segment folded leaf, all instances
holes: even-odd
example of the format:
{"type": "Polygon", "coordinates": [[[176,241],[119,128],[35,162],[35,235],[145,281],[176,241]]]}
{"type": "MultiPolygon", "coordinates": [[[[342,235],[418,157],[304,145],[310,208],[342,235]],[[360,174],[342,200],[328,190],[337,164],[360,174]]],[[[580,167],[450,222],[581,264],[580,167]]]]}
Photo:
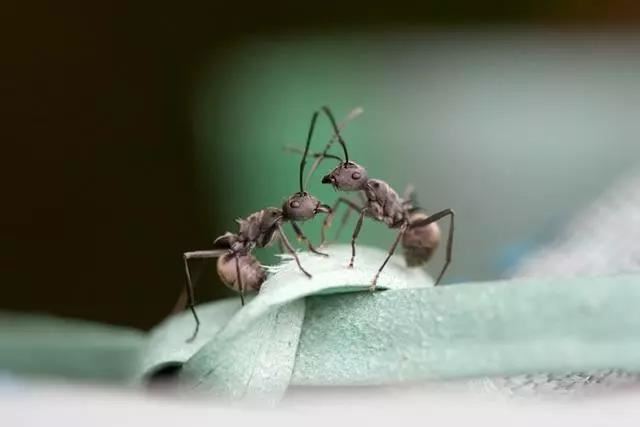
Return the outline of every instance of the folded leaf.
{"type": "Polygon", "coordinates": [[[32,315],[12,313],[0,313],[0,370],[27,376],[42,376],[97,381],[120,382],[132,382],[138,370],[146,338],[143,332],[131,329],[77,320],[56,318],[44,315],[32,315]]]}
{"type": "Polygon", "coordinates": [[[568,375],[578,372],[616,371],[618,377],[633,380],[640,371],[640,314],[636,307],[640,297],[640,275],[548,280],[529,279],[435,287],[422,269],[406,267],[401,257],[393,257],[378,281],[382,292],[368,292],[370,282],[387,253],[381,250],[359,247],[354,270],[347,268],[350,246],[331,246],[329,259],[306,253],[299,254],[302,263],[314,276],[308,280],[291,260],[276,267],[259,294],[241,308],[238,297],[198,306],[202,326],[196,342],[186,343],[195,325],[189,311],[169,318],[147,336],[133,330],[38,316],[6,315],[0,316],[0,370],[23,374],[131,382],[171,364],[182,366],[179,374],[186,387],[210,392],[228,399],[276,403],[293,386],[336,386],[404,384],[423,381],[522,375],[523,387],[531,387],[530,378],[540,373],[557,374],[572,384],[589,375],[568,375]]]}
{"type": "Polygon", "coordinates": [[[192,336],[196,323],[190,310],[186,310],[167,319],[153,329],[150,334],[145,350],[139,373],[140,377],[149,376],[167,366],[181,365],[190,358],[205,344],[210,341],[229,320],[241,307],[240,298],[231,298],[197,306],[198,314],[201,321],[199,332],[193,342],[186,342],[192,336]]]}
{"type": "Polygon", "coordinates": [[[562,280],[528,280],[469,284],[385,292],[373,296],[355,295],[347,299],[336,296],[315,297],[308,300],[306,317],[291,384],[308,385],[367,385],[390,384],[408,381],[438,380],[542,372],[549,373],[588,372],[603,369],[618,369],[630,372],[640,372],[640,314],[636,307],[640,297],[640,276],[562,280]]]}
{"type": "MultiPolygon", "coordinates": [[[[346,268],[351,251],[350,247],[336,246],[329,249],[330,257],[324,258],[308,253],[300,254],[301,263],[314,275],[311,280],[301,273],[294,262],[283,263],[277,268],[277,272],[266,281],[257,297],[236,314],[220,332],[185,364],[182,375],[190,383],[195,381],[196,387],[233,399],[247,398],[267,402],[275,402],[283,396],[289,384],[295,361],[298,342],[305,318],[305,303],[301,298],[319,294],[364,291],[370,297],[369,286],[374,274],[386,256],[385,251],[369,248],[359,248],[355,268],[346,268]]],[[[432,281],[423,271],[416,269],[406,269],[403,259],[395,258],[390,261],[379,280],[380,289],[396,289],[430,285],[432,281]]]]}

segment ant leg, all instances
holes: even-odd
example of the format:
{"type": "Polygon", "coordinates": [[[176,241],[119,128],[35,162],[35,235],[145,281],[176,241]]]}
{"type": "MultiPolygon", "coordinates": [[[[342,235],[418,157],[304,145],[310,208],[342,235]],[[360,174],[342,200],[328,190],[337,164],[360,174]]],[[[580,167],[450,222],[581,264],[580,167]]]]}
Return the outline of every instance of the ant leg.
{"type": "Polygon", "coordinates": [[[408,223],[406,221],[401,227],[400,231],[398,232],[397,236],[388,253],[383,263],[378,270],[375,276],[370,287],[370,290],[373,291],[376,289],[376,284],[379,277],[382,271],[395,251],[400,240],[406,231],[408,227],[408,223]]]}
{"type": "Polygon", "coordinates": [[[348,220],[350,218],[351,214],[354,210],[352,209],[347,209],[343,215],[341,219],[340,224],[334,236],[334,241],[337,241],[348,220]]]}
{"type": "Polygon", "coordinates": [[[194,289],[189,268],[188,261],[190,259],[205,259],[216,258],[227,251],[213,250],[203,251],[183,252],[183,256],[186,279],[186,288],[188,300],[188,306],[194,318],[196,324],[195,329],[191,337],[186,342],[192,342],[196,337],[199,331],[200,321],[195,308],[195,302],[194,289]]]}
{"type": "MultiPolygon", "coordinates": [[[[321,242],[320,246],[324,245],[326,241],[326,231],[331,225],[336,211],[340,204],[346,204],[350,210],[354,210],[359,212],[363,210],[363,208],[352,201],[344,197],[339,197],[334,204],[331,211],[325,218],[321,231],[321,242]]],[[[343,224],[341,224],[339,231],[343,228],[343,224]]]]}
{"type": "Polygon", "coordinates": [[[236,273],[238,282],[239,292],[240,290],[241,305],[243,306],[245,305],[244,294],[244,287],[243,283],[240,269],[239,264],[240,262],[239,257],[236,253],[235,257],[236,273]]]}
{"type": "Polygon", "coordinates": [[[438,285],[449,265],[452,259],[454,224],[455,212],[450,209],[446,209],[429,216],[429,217],[423,220],[417,221],[410,226],[413,227],[422,227],[439,220],[446,216],[450,216],[450,224],[447,242],[445,263],[440,273],[435,282],[434,286],[438,285]]]}
{"type": "Polygon", "coordinates": [[[367,208],[361,209],[357,224],[352,235],[352,239],[351,243],[352,249],[352,254],[351,259],[349,264],[349,268],[353,268],[356,253],[355,246],[355,242],[360,232],[364,218],[367,208]]]}
{"type": "Polygon", "coordinates": [[[279,235],[286,248],[289,252],[294,258],[299,268],[308,278],[312,277],[302,266],[299,259],[297,254],[292,246],[288,240],[281,225],[279,223],[277,226],[279,235]]]}
{"type": "Polygon", "coordinates": [[[453,242],[454,226],[454,222],[455,214],[453,210],[447,209],[447,215],[450,215],[450,224],[447,241],[446,254],[446,259],[445,264],[434,285],[434,286],[438,285],[449,265],[451,261],[452,257],[453,242]]]}
{"type": "Polygon", "coordinates": [[[280,254],[283,254],[285,252],[285,248],[283,244],[282,239],[278,238],[278,246],[280,254]]]}
{"type": "MultiPolygon", "coordinates": [[[[334,237],[334,241],[337,241],[349,218],[351,214],[355,209],[352,208],[347,210],[341,219],[340,225],[339,226],[336,232],[334,237]]],[[[362,192],[358,192],[359,197],[362,204],[362,206],[366,206],[367,202],[366,198],[362,192]]],[[[362,210],[358,206],[354,204],[354,208],[358,207],[357,211],[362,210]]]]}
{"type": "Polygon", "coordinates": [[[313,245],[310,240],[306,237],[301,229],[298,224],[292,221],[291,220],[291,225],[294,230],[294,231],[299,239],[307,243],[308,249],[312,252],[319,255],[327,257],[329,256],[328,254],[318,251],[313,245]]]}

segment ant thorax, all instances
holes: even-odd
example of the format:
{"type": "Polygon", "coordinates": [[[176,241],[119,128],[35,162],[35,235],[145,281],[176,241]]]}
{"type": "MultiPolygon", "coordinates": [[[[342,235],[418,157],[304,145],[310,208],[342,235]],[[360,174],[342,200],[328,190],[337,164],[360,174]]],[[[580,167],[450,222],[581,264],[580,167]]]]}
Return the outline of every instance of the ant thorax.
{"type": "Polygon", "coordinates": [[[368,214],[377,220],[384,222],[388,227],[395,228],[401,226],[407,217],[407,212],[402,200],[395,190],[387,183],[381,180],[375,179],[369,179],[363,191],[367,200],[368,214]]]}
{"type": "Polygon", "coordinates": [[[239,237],[246,242],[255,242],[256,247],[264,247],[269,245],[274,240],[277,227],[283,216],[281,209],[270,207],[254,213],[249,216],[245,219],[237,219],[236,221],[239,225],[239,237]]]}

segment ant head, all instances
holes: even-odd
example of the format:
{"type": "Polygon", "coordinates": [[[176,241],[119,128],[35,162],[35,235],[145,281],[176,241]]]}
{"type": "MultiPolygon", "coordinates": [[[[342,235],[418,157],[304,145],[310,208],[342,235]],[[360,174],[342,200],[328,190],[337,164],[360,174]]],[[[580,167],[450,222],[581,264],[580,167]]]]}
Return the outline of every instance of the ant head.
{"type": "Polygon", "coordinates": [[[353,162],[347,161],[340,163],[337,167],[322,179],[322,183],[327,184],[331,184],[336,190],[343,191],[358,191],[363,189],[368,179],[368,175],[365,168],[353,162]]]}
{"type": "Polygon", "coordinates": [[[287,199],[284,203],[282,209],[285,218],[295,221],[304,221],[313,218],[318,213],[322,212],[327,213],[331,212],[331,208],[328,206],[321,203],[318,199],[306,192],[297,192],[287,199]]]}

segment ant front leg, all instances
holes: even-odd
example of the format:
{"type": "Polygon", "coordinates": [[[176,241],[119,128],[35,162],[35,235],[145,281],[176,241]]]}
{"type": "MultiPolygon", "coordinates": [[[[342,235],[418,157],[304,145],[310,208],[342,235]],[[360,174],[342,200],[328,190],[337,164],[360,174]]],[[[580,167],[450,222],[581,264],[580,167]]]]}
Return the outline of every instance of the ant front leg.
{"type": "Polygon", "coordinates": [[[450,216],[450,224],[447,242],[445,263],[438,277],[435,282],[434,286],[438,285],[449,265],[452,259],[453,240],[455,212],[450,209],[446,209],[429,216],[429,217],[411,224],[411,227],[422,227],[439,220],[446,216],[450,216]]]}
{"type": "MultiPolygon", "coordinates": [[[[324,245],[326,241],[326,231],[330,228],[336,211],[340,204],[344,204],[349,208],[342,220],[338,233],[341,231],[348,218],[349,214],[352,210],[358,212],[362,211],[363,208],[352,201],[344,197],[339,197],[334,204],[331,211],[325,218],[321,231],[321,242],[320,246],[324,245]]],[[[337,239],[337,233],[336,236],[337,239]]]]}
{"type": "Polygon", "coordinates": [[[383,263],[378,270],[374,278],[370,287],[370,291],[374,291],[376,288],[377,281],[382,271],[395,251],[399,242],[406,231],[408,227],[408,222],[404,222],[401,227],[394,242],[391,247],[383,263]]]}
{"type": "Polygon", "coordinates": [[[302,266],[300,262],[299,258],[295,250],[290,243],[287,238],[281,225],[277,224],[278,233],[280,238],[284,244],[286,248],[294,258],[299,268],[308,278],[312,278],[311,274],[306,271],[302,266]]]}
{"type": "Polygon", "coordinates": [[[338,228],[335,233],[333,241],[338,241],[339,237],[347,223],[350,217],[352,212],[354,212],[354,209],[347,209],[344,213],[342,217],[338,228]]]}
{"type": "Polygon", "coordinates": [[[367,208],[362,208],[356,226],[352,235],[351,245],[352,247],[352,254],[349,265],[349,268],[353,268],[356,253],[355,244],[357,238],[360,232],[365,215],[367,211],[367,208]]]}
{"type": "MultiPolygon", "coordinates": [[[[337,241],[349,218],[352,212],[362,210],[357,205],[353,204],[353,207],[346,210],[341,220],[340,224],[336,232],[334,237],[334,241],[337,241]],[[359,209],[354,209],[355,206],[359,209]]],[[[367,202],[366,198],[362,192],[358,192],[359,197],[363,206],[365,206],[367,202]]]]}
{"type": "Polygon", "coordinates": [[[316,249],[311,242],[304,234],[302,230],[297,223],[291,221],[291,225],[298,238],[303,241],[307,244],[309,250],[315,254],[327,257],[329,256],[328,254],[321,252],[316,249]]]}

